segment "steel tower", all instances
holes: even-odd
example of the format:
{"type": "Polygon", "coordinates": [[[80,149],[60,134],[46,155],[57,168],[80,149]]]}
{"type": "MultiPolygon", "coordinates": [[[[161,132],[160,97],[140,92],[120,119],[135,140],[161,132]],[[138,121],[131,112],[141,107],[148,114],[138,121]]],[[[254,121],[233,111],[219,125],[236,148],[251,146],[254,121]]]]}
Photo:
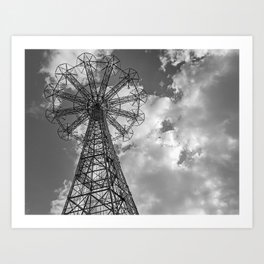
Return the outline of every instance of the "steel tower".
{"type": "Polygon", "coordinates": [[[65,140],[75,139],[82,148],[74,178],[63,209],[62,214],[138,214],[138,212],[120,165],[112,140],[129,140],[133,134],[132,127],[139,125],[144,121],[144,113],[140,110],[140,106],[147,101],[147,95],[139,84],[140,79],[138,74],[132,67],[122,71],[119,59],[115,56],[106,56],[98,58],[89,53],[83,53],[77,57],[76,65],[60,64],[55,71],[56,79],[46,86],[43,94],[50,104],[46,112],[46,117],[52,123],[58,123],[58,136],[65,140]]]}

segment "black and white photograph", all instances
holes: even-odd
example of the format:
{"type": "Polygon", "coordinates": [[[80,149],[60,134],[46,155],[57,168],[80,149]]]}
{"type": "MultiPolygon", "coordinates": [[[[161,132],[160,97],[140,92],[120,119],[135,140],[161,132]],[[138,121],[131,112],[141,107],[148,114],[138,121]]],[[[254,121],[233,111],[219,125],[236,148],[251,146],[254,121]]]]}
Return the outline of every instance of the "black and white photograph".
{"type": "Polygon", "coordinates": [[[149,228],[181,228],[246,227],[250,225],[252,175],[248,171],[250,167],[250,106],[248,102],[250,76],[243,74],[250,64],[250,39],[241,37],[15,37],[13,43],[13,131],[22,130],[18,137],[13,133],[13,165],[12,194],[12,219],[14,226],[25,227],[80,228],[84,227],[149,228]]]}
{"type": "Polygon", "coordinates": [[[165,49],[163,50],[25,50],[25,87],[26,95],[25,116],[26,126],[25,214],[102,214],[185,215],[208,214],[212,215],[239,214],[239,50],[219,50],[165,49]]]}

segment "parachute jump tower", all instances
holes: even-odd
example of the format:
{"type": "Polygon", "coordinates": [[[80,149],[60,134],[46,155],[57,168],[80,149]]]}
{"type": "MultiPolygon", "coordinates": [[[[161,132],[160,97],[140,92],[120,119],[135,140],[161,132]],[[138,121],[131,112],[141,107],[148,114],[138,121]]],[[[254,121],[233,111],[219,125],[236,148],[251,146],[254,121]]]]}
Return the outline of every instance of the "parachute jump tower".
{"type": "Polygon", "coordinates": [[[46,117],[51,123],[59,125],[57,132],[60,138],[65,140],[76,139],[82,148],[79,160],[72,183],[62,213],[63,215],[72,214],[78,215],[85,214],[94,214],[98,215],[105,214],[113,215],[124,214],[139,214],[121,168],[120,163],[113,144],[114,139],[126,141],[132,137],[133,133],[132,127],[140,125],[144,120],[144,114],[139,108],[146,102],[147,96],[139,82],[139,75],[134,69],[130,68],[122,71],[119,59],[115,56],[106,56],[98,58],[89,53],[83,53],[77,57],[77,61],[75,67],[65,63],[57,67],[54,80],[45,87],[44,94],[50,105],[46,111],[46,117]]]}

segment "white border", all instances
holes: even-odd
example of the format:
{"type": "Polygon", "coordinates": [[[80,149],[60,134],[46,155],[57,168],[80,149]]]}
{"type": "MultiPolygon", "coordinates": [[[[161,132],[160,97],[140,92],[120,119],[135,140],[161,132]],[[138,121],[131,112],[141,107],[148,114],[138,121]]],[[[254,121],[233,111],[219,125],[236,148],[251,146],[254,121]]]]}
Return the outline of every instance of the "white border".
{"type": "Polygon", "coordinates": [[[102,36],[98,37],[90,37],[86,36],[78,37],[66,37],[40,36],[36,37],[28,36],[14,36],[12,39],[12,104],[11,108],[12,114],[12,169],[12,227],[15,228],[251,228],[253,220],[252,213],[252,182],[253,178],[252,159],[252,97],[253,93],[252,80],[252,37],[248,36],[230,37],[211,37],[193,36],[183,37],[169,36],[163,37],[153,36],[145,37],[141,36],[111,37],[102,36]],[[25,49],[179,49],[177,48],[192,49],[239,49],[240,55],[240,75],[239,79],[240,85],[240,165],[240,184],[239,188],[240,194],[240,215],[235,215],[161,215],[149,216],[151,215],[128,216],[94,216],[35,215],[24,215],[25,201],[25,112],[20,109],[24,109],[25,95],[25,57],[24,59],[25,49]],[[19,135],[16,131],[20,131],[19,135]]]}

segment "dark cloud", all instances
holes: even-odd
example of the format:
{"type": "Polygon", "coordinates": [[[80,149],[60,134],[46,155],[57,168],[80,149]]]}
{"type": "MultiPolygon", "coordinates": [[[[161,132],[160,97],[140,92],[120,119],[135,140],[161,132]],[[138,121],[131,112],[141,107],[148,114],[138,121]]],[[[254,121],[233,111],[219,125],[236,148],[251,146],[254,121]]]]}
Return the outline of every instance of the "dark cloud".
{"type": "Polygon", "coordinates": [[[161,133],[165,133],[163,132],[174,130],[174,129],[173,125],[169,119],[165,120],[163,120],[161,125],[162,125],[161,129],[160,130],[161,133]]]}

